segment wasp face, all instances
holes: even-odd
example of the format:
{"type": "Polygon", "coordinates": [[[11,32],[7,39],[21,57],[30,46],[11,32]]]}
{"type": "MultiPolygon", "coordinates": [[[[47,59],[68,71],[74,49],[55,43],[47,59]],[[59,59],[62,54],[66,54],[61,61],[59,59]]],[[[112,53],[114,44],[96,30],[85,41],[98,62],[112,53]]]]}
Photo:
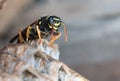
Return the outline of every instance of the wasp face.
{"type": "Polygon", "coordinates": [[[49,22],[50,26],[52,26],[54,30],[59,30],[57,29],[61,26],[61,22],[62,23],[60,18],[56,16],[50,16],[49,18],[49,22]]]}

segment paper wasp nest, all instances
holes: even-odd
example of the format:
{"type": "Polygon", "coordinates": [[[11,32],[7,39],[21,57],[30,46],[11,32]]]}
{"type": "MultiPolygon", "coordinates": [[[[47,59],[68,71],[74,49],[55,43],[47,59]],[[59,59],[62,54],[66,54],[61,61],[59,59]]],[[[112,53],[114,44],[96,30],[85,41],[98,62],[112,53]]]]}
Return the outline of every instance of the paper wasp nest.
{"type": "Polygon", "coordinates": [[[45,40],[44,39],[41,45],[38,44],[37,40],[36,40],[34,41],[33,41],[21,44],[9,45],[2,49],[0,55],[0,81],[89,81],[83,77],[79,74],[71,69],[63,63],[58,60],[59,58],[59,52],[58,47],[55,43],[53,47],[49,47],[48,44],[49,43],[45,40]]]}

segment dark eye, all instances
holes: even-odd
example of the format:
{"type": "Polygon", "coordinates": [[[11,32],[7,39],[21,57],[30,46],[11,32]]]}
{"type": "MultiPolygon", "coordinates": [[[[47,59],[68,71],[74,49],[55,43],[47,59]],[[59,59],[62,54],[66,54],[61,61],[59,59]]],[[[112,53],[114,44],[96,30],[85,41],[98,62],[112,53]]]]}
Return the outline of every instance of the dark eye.
{"type": "Polygon", "coordinates": [[[53,19],[50,19],[50,23],[52,24],[54,22],[53,19]]]}

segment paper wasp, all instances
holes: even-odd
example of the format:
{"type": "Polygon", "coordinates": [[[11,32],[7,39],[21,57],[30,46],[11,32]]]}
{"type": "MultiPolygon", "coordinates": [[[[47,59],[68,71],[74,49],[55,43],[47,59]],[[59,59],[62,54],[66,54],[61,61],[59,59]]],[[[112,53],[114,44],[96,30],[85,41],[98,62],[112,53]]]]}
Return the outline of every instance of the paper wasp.
{"type": "Polygon", "coordinates": [[[65,41],[67,41],[67,33],[65,25],[61,20],[59,17],[55,16],[44,16],[35,21],[24,29],[23,30],[21,29],[19,30],[19,34],[18,34],[9,41],[10,43],[14,43],[16,40],[18,44],[19,43],[31,40],[38,39],[39,39],[41,43],[41,39],[45,39],[50,36],[50,45],[54,45],[53,44],[55,41],[56,40],[62,35],[60,34],[62,33],[58,32],[60,26],[63,25],[64,29],[64,33],[65,41]]]}

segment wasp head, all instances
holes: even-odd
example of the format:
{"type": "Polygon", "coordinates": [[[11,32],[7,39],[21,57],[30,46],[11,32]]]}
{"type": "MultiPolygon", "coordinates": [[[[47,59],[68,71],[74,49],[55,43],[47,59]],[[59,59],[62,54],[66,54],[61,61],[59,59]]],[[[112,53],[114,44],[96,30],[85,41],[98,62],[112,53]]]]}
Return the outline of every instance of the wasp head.
{"type": "Polygon", "coordinates": [[[61,25],[63,25],[64,29],[65,40],[67,41],[67,32],[65,24],[63,23],[59,17],[55,16],[50,16],[49,19],[49,27],[56,31],[58,30],[61,25]]]}
{"type": "Polygon", "coordinates": [[[49,20],[50,27],[54,29],[55,30],[59,30],[57,29],[61,26],[61,22],[62,23],[60,18],[56,16],[51,16],[50,15],[49,20]]]}

